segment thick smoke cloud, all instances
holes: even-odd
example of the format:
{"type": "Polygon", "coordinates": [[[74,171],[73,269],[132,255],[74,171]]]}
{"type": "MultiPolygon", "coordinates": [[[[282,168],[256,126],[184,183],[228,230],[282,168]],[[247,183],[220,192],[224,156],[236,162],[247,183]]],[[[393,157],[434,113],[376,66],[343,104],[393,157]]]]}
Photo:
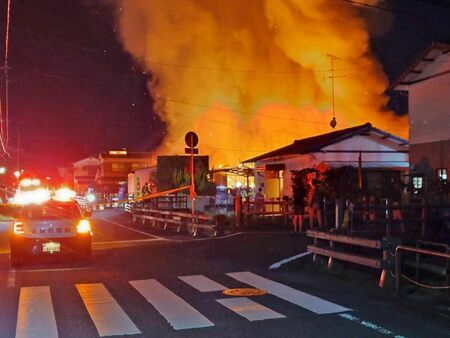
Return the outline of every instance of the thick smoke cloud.
{"type": "Polygon", "coordinates": [[[370,53],[366,23],[356,8],[346,2],[331,0],[256,0],[248,1],[226,0],[121,0],[117,4],[121,38],[124,46],[151,75],[148,88],[155,101],[154,109],[167,124],[167,135],[160,150],[168,154],[183,153],[183,135],[190,130],[196,131],[200,138],[200,153],[212,155],[212,163],[235,165],[240,161],[290,143],[295,139],[331,131],[329,123],[332,117],[332,99],[330,61],[328,53],[340,58],[335,62],[335,110],[339,129],[371,121],[377,127],[405,136],[406,124],[392,113],[382,110],[387,100],[383,93],[388,84],[380,66],[370,53]]]}

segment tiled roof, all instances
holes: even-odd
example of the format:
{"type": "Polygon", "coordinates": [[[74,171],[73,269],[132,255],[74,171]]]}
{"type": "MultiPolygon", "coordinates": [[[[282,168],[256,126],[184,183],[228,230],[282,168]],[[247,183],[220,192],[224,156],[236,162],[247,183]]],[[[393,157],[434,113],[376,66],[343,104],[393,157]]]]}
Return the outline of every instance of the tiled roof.
{"type": "Polygon", "coordinates": [[[359,134],[367,133],[372,131],[382,135],[386,138],[390,138],[401,144],[407,144],[409,143],[405,140],[373,127],[370,122],[365,124],[361,125],[324,134],[307,138],[296,140],[291,144],[286,146],[244,161],[244,163],[249,163],[258,161],[269,158],[290,155],[300,154],[301,155],[316,152],[327,146],[341,141],[359,134]]]}

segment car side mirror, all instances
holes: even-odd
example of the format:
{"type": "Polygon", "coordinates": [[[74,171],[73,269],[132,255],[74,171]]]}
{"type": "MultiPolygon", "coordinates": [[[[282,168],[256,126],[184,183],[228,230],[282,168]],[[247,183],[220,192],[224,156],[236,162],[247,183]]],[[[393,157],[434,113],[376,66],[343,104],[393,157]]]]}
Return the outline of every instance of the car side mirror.
{"type": "Polygon", "coordinates": [[[92,217],[92,211],[88,210],[87,209],[84,213],[84,217],[92,217]]]}

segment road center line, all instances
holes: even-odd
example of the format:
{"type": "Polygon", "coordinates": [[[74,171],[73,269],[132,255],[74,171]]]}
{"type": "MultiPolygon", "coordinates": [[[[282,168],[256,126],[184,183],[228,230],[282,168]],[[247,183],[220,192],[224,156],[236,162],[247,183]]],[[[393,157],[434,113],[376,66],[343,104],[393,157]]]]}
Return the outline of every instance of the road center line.
{"type": "Polygon", "coordinates": [[[148,237],[156,238],[162,240],[164,240],[164,238],[141,231],[130,227],[125,226],[117,222],[109,220],[105,218],[99,218],[102,220],[128,230],[130,231],[144,235],[148,237]]]}
{"type": "Polygon", "coordinates": [[[271,269],[269,270],[278,268],[282,265],[297,259],[305,256],[311,254],[311,252],[304,252],[299,254],[298,254],[282,260],[273,264],[268,268],[271,269]]]}
{"type": "MultiPolygon", "coordinates": [[[[50,268],[46,269],[33,269],[29,270],[23,269],[25,270],[18,270],[22,273],[44,272],[55,272],[70,271],[83,270],[96,269],[96,267],[75,267],[73,268],[58,268],[54,269],[50,268]]],[[[10,272],[12,271],[11,269],[10,272]]]]}

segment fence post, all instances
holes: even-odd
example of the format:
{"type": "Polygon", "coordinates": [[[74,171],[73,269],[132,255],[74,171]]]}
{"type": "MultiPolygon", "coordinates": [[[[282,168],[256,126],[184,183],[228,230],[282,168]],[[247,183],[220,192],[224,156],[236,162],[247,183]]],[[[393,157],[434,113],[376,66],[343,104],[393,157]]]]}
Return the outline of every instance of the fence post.
{"type": "Polygon", "coordinates": [[[244,225],[245,227],[249,227],[250,225],[250,204],[248,198],[246,198],[244,202],[244,209],[243,207],[244,213],[244,225]]]}
{"type": "Polygon", "coordinates": [[[338,229],[339,227],[339,221],[340,217],[339,210],[339,202],[336,198],[335,203],[335,228],[338,229]]]}
{"type": "Polygon", "coordinates": [[[423,198],[422,201],[422,228],[421,230],[422,234],[422,238],[425,238],[427,233],[427,229],[428,213],[428,209],[427,202],[426,198],[423,198]]]}
{"type": "Polygon", "coordinates": [[[400,289],[401,285],[400,284],[401,266],[401,251],[397,249],[396,248],[395,255],[395,268],[396,274],[395,272],[396,284],[396,292],[397,296],[400,296],[400,289]]]}
{"type": "MultiPolygon", "coordinates": [[[[392,200],[387,198],[386,203],[386,235],[385,240],[390,243],[391,241],[391,235],[392,213],[392,200]]],[[[379,282],[379,287],[383,287],[387,274],[387,270],[385,267],[382,271],[379,282]]],[[[388,262],[389,258],[389,248],[384,248],[383,251],[383,260],[384,262],[388,262]]]]}
{"type": "Polygon", "coordinates": [[[238,193],[235,198],[235,224],[238,228],[239,227],[241,226],[242,218],[242,198],[238,193]]]}
{"type": "MultiPolygon", "coordinates": [[[[331,269],[333,264],[333,259],[334,258],[330,257],[328,259],[328,269],[331,269]]],[[[334,248],[334,243],[331,239],[329,242],[330,249],[333,250],[334,248]]]]}

